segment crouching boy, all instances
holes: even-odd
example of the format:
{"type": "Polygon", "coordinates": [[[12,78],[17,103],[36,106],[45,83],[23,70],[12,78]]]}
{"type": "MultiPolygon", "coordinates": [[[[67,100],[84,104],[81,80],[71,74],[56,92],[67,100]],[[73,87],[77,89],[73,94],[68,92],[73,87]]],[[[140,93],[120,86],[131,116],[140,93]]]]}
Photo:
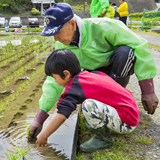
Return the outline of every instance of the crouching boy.
{"type": "Polygon", "coordinates": [[[47,59],[45,67],[45,71],[48,76],[52,76],[59,85],[65,87],[65,91],[64,92],[59,99],[57,106],[58,111],[47,127],[39,136],[36,142],[38,144],[41,146],[46,146],[47,142],[47,138],[65,121],[76,108],[76,104],[82,103],[82,110],[85,117],[88,123],[86,126],[94,135],[90,140],[80,145],[81,150],[87,152],[93,152],[98,150],[110,148],[113,144],[113,142],[110,131],[112,130],[119,133],[127,133],[131,132],[135,129],[138,124],[139,120],[139,109],[136,103],[132,94],[126,89],[117,83],[107,75],[101,72],[95,72],[81,71],[80,65],[78,60],[74,53],[67,49],[63,49],[54,51],[47,59]]]}

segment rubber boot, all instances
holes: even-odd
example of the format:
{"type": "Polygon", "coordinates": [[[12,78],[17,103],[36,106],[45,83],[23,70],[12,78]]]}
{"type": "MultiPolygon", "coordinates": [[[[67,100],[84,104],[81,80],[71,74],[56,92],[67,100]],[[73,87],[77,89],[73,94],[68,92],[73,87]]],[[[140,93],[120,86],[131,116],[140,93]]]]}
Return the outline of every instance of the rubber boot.
{"type": "Polygon", "coordinates": [[[113,141],[111,135],[110,129],[106,128],[108,127],[104,127],[99,129],[92,129],[94,128],[90,129],[93,131],[94,135],[90,140],[80,145],[81,150],[85,152],[96,152],[94,151],[100,150],[107,149],[113,146],[113,141]]]}

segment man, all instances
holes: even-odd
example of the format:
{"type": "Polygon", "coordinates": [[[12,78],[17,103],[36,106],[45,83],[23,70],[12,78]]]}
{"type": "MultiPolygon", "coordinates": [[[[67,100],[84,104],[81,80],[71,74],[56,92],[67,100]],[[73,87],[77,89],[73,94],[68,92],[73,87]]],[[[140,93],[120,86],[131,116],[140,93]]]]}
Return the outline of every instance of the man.
{"type": "MultiPolygon", "coordinates": [[[[142,103],[146,111],[148,111],[148,114],[154,114],[156,108],[158,103],[158,99],[154,92],[153,78],[155,77],[157,71],[155,67],[152,55],[148,49],[148,44],[146,40],[140,37],[129,29],[120,21],[115,20],[107,18],[100,18],[82,19],[74,14],[72,8],[66,3],[55,3],[52,7],[47,10],[45,14],[46,27],[41,34],[43,36],[53,36],[56,42],[55,46],[55,50],[65,48],[71,50],[77,57],[80,63],[81,68],[83,68],[89,71],[94,70],[102,71],[107,74],[117,82],[124,87],[128,84],[130,75],[135,73],[139,81],[142,93],[142,103]]],[[[48,76],[43,86],[43,94],[39,101],[40,108],[35,118],[30,127],[29,141],[36,137],[41,130],[43,123],[49,115],[47,113],[53,106],[56,103],[62,92],[63,88],[56,84],[53,78],[48,76]]]]}
{"type": "Polygon", "coordinates": [[[97,18],[103,10],[104,8],[108,8],[109,6],[109,1],[107,0],[92,0],[90,8],[90,12],[91,18],[97,18]]]}
{"type": "Polygon", "coordinates": [[[119,20],[123,22],[125,24],[127,24],[127,17],[129,14],[128,9],[128,5],[125,1],[124,3],[124,0],[120,0],[119,3],[121,4],[118,9],[118,12],[120,16],[119,20]]]}

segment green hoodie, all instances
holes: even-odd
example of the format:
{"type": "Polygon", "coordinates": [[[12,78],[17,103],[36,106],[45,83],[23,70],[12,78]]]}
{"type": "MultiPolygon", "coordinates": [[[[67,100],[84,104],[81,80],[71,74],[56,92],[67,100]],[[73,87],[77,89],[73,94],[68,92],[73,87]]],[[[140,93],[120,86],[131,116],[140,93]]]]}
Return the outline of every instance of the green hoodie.
{"type": "MultiPolygon", "coordinates": [[[[57,41],[55,46],[56,46],[55,50],[65,48],[70,50],[75,53],[80,63],[81,68],[92,70],[109,65],[109,60],[112,53],[118,46],[122,45],[126,45],[131,47],[134,51],[134,55],[136,56],[136,60],[134,68],[134,71],[138,79],[138,80],[142,80],[151,78],[155,77],[157,70],[155,66],[152,54],[148,51],[148,42],[144,39],[133,32],[124,24],[120,21],[114,20],[115,19],[101,18],[81,19],[77,16],[77,24],[80,30],[80,38],[79,47],[70,45],[66,46],[61,43],[57,41]]],[[[59,97],[58,93],[62,92],[63,88],[57,85],[56,84],[56,88],[54,84],[54,80],[51,76],[52,81],[51,84],[54,88],[54,93],[48,92],[49,88],[43,91],[43,94],[40,100],[40,102],[43,102],[43,95],[48,96],[53,98],[55,100],[49,101],[53,104],[48,105],[51,107],[46,106],[44,102],[42,106],[40,103],[40,108],[47,112],[48,112],[49,108],[51,109],[54,104],[55,104],[59,97]]],[[[44,82],[43,89],[45,85],[44,82]]]]}
{"type": "Polygon", "coordinates": [[[92,0],[90,8],[90,13],[92,18],[97,18],[103,10],[104,8],[108,8],[109,6],[109,1],[107,0],[92,0]]]}

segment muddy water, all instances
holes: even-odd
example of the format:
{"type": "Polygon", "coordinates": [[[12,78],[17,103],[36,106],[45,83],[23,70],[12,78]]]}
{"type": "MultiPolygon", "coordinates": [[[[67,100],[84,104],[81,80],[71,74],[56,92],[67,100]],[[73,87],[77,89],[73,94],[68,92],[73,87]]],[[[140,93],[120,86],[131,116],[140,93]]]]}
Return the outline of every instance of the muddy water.
{"type": "MultiPolygon", "coordinates": [[[[48,140],[49,142],[48,146],[43,148],[38,146],[33,143],[28,143],[27,141],[25,129],[26,129],[26,125],[29,125],[33,120],[36,114],[36,112],[31,112],[33,113],[26,113],[26,114],[25,118],[19,121],[14,121],[13,126],[7,128],[1,129],[0,127],[0,134],[1,132],[0,139],[0,159],[6,159],[5,153],[8,151],[11,151],[18,146],[23,148],[25,147],[29,148],[32,147],[32,148],[29,153],[26,157],[26,159],[30,160],[34,159],[35,160],[53,160],[51,159],[57,160],[70,159],[72,148],[72,143],[74,134],[74,125],[72,122],[76,121],[76,114],[73,114],[56,132],[50,136],[48,140]]],[[[50,112],[50,116],[45,122],[43,127],[45,128],[49,123],[52,118],[56,113],[56,107],[54,107],[50,112]]],[[[9,123],[10,122],[6,122],[6,124],[9,123]]]]}
{"type": "MultiPolygon", "coordinates": [[[[42,94],[42,85],[46,78],[45,73],[41,72],[35,79],[31,81],[31,82],[13,101],[10,101],[9,106],[4,106],[4,111],[0,111],[0,160],[7,160],[6,155],[9,151],[13,151],[13,148],[19,148],[17,147],[26,148],[31,148],[28,155],[26,155],[25,159],[30,160],[34,159],[35,160],[48,160],[52,159],[57,160],[70,159],[72,154],[73,140],[75,128],[77,117],[77,112],[76,110],[57,131],[48,138],[49,142],[50,142],[48,146],[43,148],[38,146],[33,143],[28,143],[26,130],[27,126],[31,124],[36,114],[39,107],[39,99],[42,94]]],[[[56,113],[56,107],[53,107],[49,113],[50,115],[43,125],[43,129],[46,127],[56,113]]],[[[47,54],[32,68],[36,68],[44,64],[45,60],[49,54],[47,54]]],[[[30,42],[35,43],[38,40],[34,39],[30,42]]],[[[23,74],[23,76],[30,76],[28,74],[26,71],[26,75],[23,74]]],[[[36,70],[32,70],[33,72],[36,70]]]]}

